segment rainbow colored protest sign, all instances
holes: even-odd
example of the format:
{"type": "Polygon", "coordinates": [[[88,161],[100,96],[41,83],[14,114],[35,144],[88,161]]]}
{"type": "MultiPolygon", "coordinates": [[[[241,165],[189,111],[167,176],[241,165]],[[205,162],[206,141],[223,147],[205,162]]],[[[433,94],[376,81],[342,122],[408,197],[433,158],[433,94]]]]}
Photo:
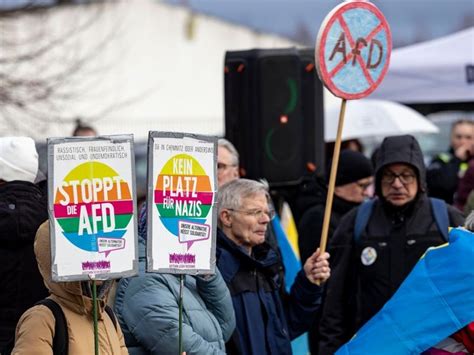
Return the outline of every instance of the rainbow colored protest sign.
{"type": "Polygon", "coordinates": [[[149,218],[148,247],[149,263],[148,267],[149,271],[180,273],[208,273],[214,270],[211,256],[215,249],[216,214],[214,208],[215,192],[215,165],[216,139],[212,137],[207,137],[173,133],[159,132],[150,132],[151,162],[152,166],[149,170],[149,181],[153,181],[153,188],[149,188],[148,209],[153,212],[148,214],[149,218]]]}
{"type": "Polygon", "coordinates": [[[48,142],[51,153],[49,163],[53,173],[51,177],[53,188],[49,199],[52,212],[53,248],[53,279],[60,281],[88,279],[94,277],[103,279],[121,277],[135,273],[136,253],[136,215],[132,159],[133,152],[130,139],[120,135],[120,140],[74,139],[48,142]]]}

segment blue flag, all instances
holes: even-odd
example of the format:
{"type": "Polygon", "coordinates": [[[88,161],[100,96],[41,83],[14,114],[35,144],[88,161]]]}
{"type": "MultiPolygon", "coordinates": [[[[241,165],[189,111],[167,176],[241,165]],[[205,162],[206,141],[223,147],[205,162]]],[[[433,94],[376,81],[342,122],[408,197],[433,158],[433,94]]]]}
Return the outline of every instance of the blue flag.
{"type": "MultiPolygon", "coordinates": [[[[275,217],[272,221],[272,225],[274,229],[276,237],[281,253],[285,270],[285,284],[287,292],[289,292],[299,271],[301,270],[301,265],[281,225],[278,217],[275,217]]],[[[305,333],[292,341],[292,346],[293,354],[297,355],[310,353],[307,338],[307,333],[305,333]]]]}
{"type": "Polygon", "coordinates": [[[361,328],[351,341],[347,343],[337,351],[335,355],[390,354],[396,355],[413,354],[419,354],[431,347],[474,320],[474,234],[462,228],[451,229],[449,236],[450,243],[438,247],[430,248],[420,260],[395,294],[375,316],[361,328]]]}

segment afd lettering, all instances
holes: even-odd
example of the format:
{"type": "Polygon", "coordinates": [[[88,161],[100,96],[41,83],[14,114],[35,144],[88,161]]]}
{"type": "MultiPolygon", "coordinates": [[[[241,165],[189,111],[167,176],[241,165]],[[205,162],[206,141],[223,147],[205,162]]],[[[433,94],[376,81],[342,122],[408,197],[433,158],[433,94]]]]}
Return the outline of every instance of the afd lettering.
{"type": "MultiPolygon", "coordinates": [[[[366,69],[374,69],[378,67],[382,61],[383,47],[382,43],[376,39],[372,39],[369,44],[364,38],[360,37],[356,39],[356,40],[353,48],[348,52],[353,55],[352,64],[354,66],[357,60],[357,56],[361,57],[361,51],[363,47],[369,46],[369,52],[368,59],[366,65],[366,69]],[[375,52],[378,52],[378,57],[374,61],[374,56],[375,52]],[[377,50],[373,51],[375,47],[377,50]]],[[[344,32],[342,32],[338,39],[338,40],[331,53],[329,59],[331,62],[337,53],[341,53],[344,62],[346,65],[348,57],[346,47],[346,36],[344,32]]]]}
{"type": "Polygon", "coordinates": [[[91,211],[91,216],[89,216],[86,205],[82,205],[80,210],[79,221],[78,235],[83,235],[85,230],[87,234],[97,234],[98,230],[98,223],[102,221],[102,231],[105,233],[113,231],[115,228],[115,217],[114,208],[111,203],[100,203],[90,205],[91,211]]]}

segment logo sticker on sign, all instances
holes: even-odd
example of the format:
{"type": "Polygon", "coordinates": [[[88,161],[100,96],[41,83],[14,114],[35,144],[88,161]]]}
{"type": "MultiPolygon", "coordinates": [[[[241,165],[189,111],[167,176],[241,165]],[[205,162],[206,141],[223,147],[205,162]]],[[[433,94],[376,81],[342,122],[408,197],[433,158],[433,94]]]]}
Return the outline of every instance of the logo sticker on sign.
{"type": "Polygon", "coordinates": [[[326,86],[335,96],[345,99],[357,99],[365,97],[375,90],[382,81],[388,69],[392,45],[390,28],[383,14],[372,3],[365,1],[350,1],[342,4],[333,9],[324,21],[318,34],[315,58],[318,63],[317,67],[319,76],[326,86]]]}
{"type": "Polygon", "coordinates": [[[209,228],[204,223],[211,209],[213,194],[211,187],[210,179],[199,162],[193,157],[187,154],[179,154],[174,156],[165,164],[158,177],[155,188],[155,205],[159,212],[161,221],[168,231],[179,237],[180,243],[188,243],[188,250],[195,241],[207,239],[209,236],[209,228]],[[202,233],[207,230],[204,238],[202,233]]]}

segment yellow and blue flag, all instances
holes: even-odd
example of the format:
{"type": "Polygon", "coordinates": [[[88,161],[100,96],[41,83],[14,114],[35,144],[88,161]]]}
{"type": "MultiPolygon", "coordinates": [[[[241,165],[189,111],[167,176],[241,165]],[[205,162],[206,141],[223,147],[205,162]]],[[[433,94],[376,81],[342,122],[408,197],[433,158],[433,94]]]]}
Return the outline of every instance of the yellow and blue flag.
{"type": "Polygon", "coordinates": [[[336,355],[388,354],[398,355],[419,354],[431,347],[474,320],[474,234],[462,228],[451,229],[449,236],[449,244],[429,249],[416,265],[412,271],[394,295],[376,315],[364,325],[354,337],[337,351],[336,355]]]}
{"type": "MultiPolygon", "coordinates": [[[[287,292],[289,292],[299,271],[301,270],[301,264],[299,258],[297,247],[297,233],[295,238],[294,232],[290,232],[290,237],[284,230],[289,230],[283,226],[278,217],[276,217],[271,221],[280,250],[285,270],[285,284],[287,292]]],[[[307,333],[305,333],[292,341],[292,346],[293,354],[309,354],[309,348],[307,338],[307,333]]],[[[285,216],[288,212],[282,213],[282,219],[287,219],[285,224],[290,226],[290,231],[292,231],[291,222],[292,218],[290,209],[290,216],[285,216]],[[288,218],[290,218],[290,223],[288,223],[288,218]]]]}

